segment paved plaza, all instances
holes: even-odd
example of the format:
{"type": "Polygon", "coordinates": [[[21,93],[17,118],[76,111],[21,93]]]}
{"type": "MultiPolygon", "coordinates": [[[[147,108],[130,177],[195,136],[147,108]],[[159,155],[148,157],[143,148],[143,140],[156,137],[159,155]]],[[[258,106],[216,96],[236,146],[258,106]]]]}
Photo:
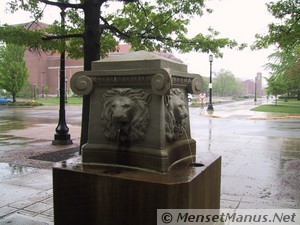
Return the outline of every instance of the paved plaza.
{"type": "MultiPolygon", "coordinates": [[[[201,161],[201,155],[206,156],[211,154],[222,155],[221,208],[227,208],[255,209],[260,208],[300,208],[300,179],[299,175],[300,167],[300,118],[296,116],[292,118],[283,114],[274,114],[258,113],[248,110],[253,107],[253,102],[247,101],[238,104],[234,103],[215,106],[214,114],[208,114],[205,108],[190,108],[190,115],[192,136],[197,142],[197,154],[201,161]]],[[[53,224],[52,169],[53,163],[58,163],[69,158],[79,157],[78,153],[80,133],[81,106],[67,106],[67,120],[73,144],[65,146],[55,146],[51,144],[57,123],[57,108],[53,106],[46,106],[33,109],[2,108],[0,112],[0,218],[0,224],[53,224]]]]}

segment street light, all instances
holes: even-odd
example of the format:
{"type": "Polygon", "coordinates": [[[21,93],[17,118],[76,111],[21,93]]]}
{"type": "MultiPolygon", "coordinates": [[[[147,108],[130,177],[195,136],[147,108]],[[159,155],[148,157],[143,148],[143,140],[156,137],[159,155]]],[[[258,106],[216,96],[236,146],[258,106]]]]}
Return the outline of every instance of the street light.
{"type": "Polygon", "coordinates": [[[213,111],[214,109],[213,110],[212,99],[212,69],[213,55],[210,54],[209,56],[210,68],[210,75],[209,90],[209,103],[207,109],[207,111],[213,111]]]}
{"type": "Polygon", "coordinates": [[[36,100],[36,85],[34,81],[33,88],[33,99],[36,100]]]}
{"type": "Polygon", "coordinates": [[[68,93],[67,82],[68,78],[66,76],[65,79],[65,103],[68,103],[68,93]]]}
{"type": "MultiPolygon", "coordinates": [[[[60,89],[60,98],[59,115],[59,119],[58,124],[55,130],[56,130],[56,134],[54,135],[54,139],[52,142],[53,145],[65,145],[72,144],[73,142],[69,133],[69,129],[66,122],[65,105],[65,81],[66,83],[65,76],[65,39],[62,39],[62,44],[64,48],[60,54],[60,83],[59,81],[60,89]]],[[[61,8],[61,27],[64,32],[65,30],[65,8],[61,8]]]]}
{"type": "Polygon", "coordinates": [[[254,101],[255,105],[257,101],[257,84],[256,80],[257,80],[255,76],[255,82],[254,95],[254,101]]]}
{"type": "Polygon", "coordinates": [[[42,98],[44,98],[44,84],[42,84],[42,98]]]}

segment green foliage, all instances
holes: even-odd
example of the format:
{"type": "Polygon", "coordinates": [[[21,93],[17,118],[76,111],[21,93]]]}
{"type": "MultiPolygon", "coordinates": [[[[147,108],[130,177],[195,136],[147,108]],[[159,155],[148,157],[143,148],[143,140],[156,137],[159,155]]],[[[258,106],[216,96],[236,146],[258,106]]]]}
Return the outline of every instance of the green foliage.
{"type": "Polygon", "coordinates": [[[25,48],[15,45],[9,44],[6,46],[2,46],[0,49],[0,88],[4,89],[8,92],[13,96],[13,102],[17,101],[16,100],[16,95],[22,88],[26,82],[28,78],[29,74],[27,70],[25,61],[24,56],[25,48]]]}
{"type": "MultiPolygon", "coordinates": [[[[266,90],[271,93],[271,94],[277,95],[273,93],[284,94],[292,91],[296,91],[300,92],[300,53],[295,49],[287,51],[280,51],[276,52],[268,57],[274,61],[266,65],[267,68],[271,69],[272,73],[271,78],[267,79],[270,87],[266,90]]],[[[298,96],[299,99],[299,93],[298,96]]]]}
{"type": "Polygon", "coordinates": [[[272,62],[268,63],[266,67],[272,70],[272,75],[268,80],[269,86],[267,90],[270,93],[276,95],[286,93],[293,90],[298,90],[298,97],[300,100],[300,26],[300,4],[299,0],[280,0],[266,4],[269,12],[273,15],[276,20],[276,22],[269,24],[269,32],[265,35],[256,34],[256,41],[252,47],[255,49],[265,48],[271,45],[274,45],[278,47],[276,52],[272,54],[269,58],[272,62]]]}
{"type": "Polygon", "coordinates": [[[42,33],[38,30],[29,30],[21,26],[11,26],[6,24],[0,27],[0,34],[1,40],[6,42],[8,44],[12,44],[27,45],[34,49],[41,47],[40,42],[41,42],[43,33],[42,33]]]}
{"type": "MultiPolygon", "coordinates": [[[[141,1],[125,4],[122,8],[111,13],[106,12],[105,7],[108,7],[110,3],[103,0],[99,0],[102,4],[100,21],[101,43],[101,55],[104,56],[109,52],[114,51],[119,42],[123,41],[132,45],[133,50],[145,50],[152,51],[157,50],[161,51],[165,50],[169,51],[174,48],[178,49],[182,52],[197,51],[209,53],[213,53],[217,56],[222,56],[221,48],[227,47],[232,48],[242,48],[246,46],[242,45],[238,46],[236,41],[226,38],[218,38],[219,33],[210,28],[208,36],[200,33],[191,38],[187,38],[187,27],[192,17],[212,12],[205,5],[203,0],[173,0],[141,1]]],[[[13,13],[19,10],[29,11],[37,21],[41,18],[47,5],[53,5],[64,8],[66,13],[66,30],[62,31],[60,21],[57,21],[46,29],[42,30],[28,30],[25,28],[12,27],[7,25],[0,27],[0,39],[8,43],[13,43],[27,46],[34,49],[39,48],[49,51],[61,51],[62,46],[57,38],[66,37],[66,50],[71,58],[79,58],[83,56],[84,10],[86,6],[91,1],[87,0],[74,1],[68,0],[10,0],[10,9],[13,13]]]]}
{"type": "Polygon", "coordinates": [[[27,81],[19,92],[18,92],[16,97],[20,98],[24,98],[31,99],[33,98],[33,92],[31,88],[30,83],[27,81]]]}
{"type": "MultiPolygon", "coordinates": [[[[268,82],[268,86],[266,89],[268,95],[273,95],[277,98],[278,95],[287,93],[288,91],[288,87],[289,87],[287,78],[282,74],[277,74],[279,75],[274,75],[269,78],[266,78],[267,82],[268,82]]],[[[277,100],[275,101],[276,105],[277,105],[277,100]]]]}
{"type": "Polygon", "coordinates": [[[117,11],[114,16],[110,17],[110,21],[107,20],[107,24],[113,24],[119,30],[119,37],[127,42],[132,44],[134,50],[144,49],[149,51],[160,50],[165,50],[169,51],[173,48],[179,49],[181,52],[198,51],[206,52],[207,53],[212,52],[219,56],[223,56],[219,49],[227,46],[232,48],[238,45],[235,41],[227,38],[216,38],[220,34],[212,29],[209,30],[210,34],[208,35],[204,35],[200,33],[190,39],[186,37],[187,31],[186,26],[190,23],[190,18],[194,15],[203,15],[206,9],[203,1],[196,0],[192,1],[172,0],[157,1],[155,5],[149,2],[134,4],[136,3],[128,4],[122,9],[117,11]]]}
{"type": "Polygon", "coordinates": [[[216,74],[215,73],[215,78],[213,80],[213,91],[214,93],[218,93],[221,96],[229,96],[241,94],[242,91],[241,86],[241,82],[237,79],[235,77],[232,73],[232,72],[225,70],[222,69],[221,71],[216,74]]]}
{"type": "Polygon", "coordinates": [[[293,50],[294,51],[278,51],[272,54],[268,57],[270,62],[264,66],[266,67],[266,68],[271,70],[273,74],[279,74],[284,73],[292,67],[297,63],[297,59],[299,56],[297,52],[293,50]]]}
{"type": "Polygon", "coordinates": [[[267,47],[271,45],[276,45],[283,50],[292,49],[296,46],[300,46],[300,5],[299,0],[279,0],[279,1],[267,3],[267,8],[270,13],[277,19],[276,22],[269,24],[269,30],[268,34],[264,35],[256,34],[256,41],[253,47],[258,49],[267,47]]]}

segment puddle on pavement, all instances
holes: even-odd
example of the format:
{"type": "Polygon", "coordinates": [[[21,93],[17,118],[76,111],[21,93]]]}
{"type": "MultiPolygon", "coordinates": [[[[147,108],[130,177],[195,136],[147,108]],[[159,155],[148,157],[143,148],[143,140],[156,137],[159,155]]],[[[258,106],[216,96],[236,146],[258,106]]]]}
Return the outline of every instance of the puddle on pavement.
{"type": "Polygon", "coordinates": [[[4,218],[1,222],[1,224],[18,224],[42,225],[53,225],[53,222],[47,221],[47,219],[45,219],[34,217],[27,216],[15,213],[10,215],[9,216],[4,218]]]}
{"type": "Polygon", "coordinates": [[[2,142],[17,143],[22,143],[27,140],[29,140],[29,139],[22,137],[17,137],[13,135],[4,135],[0,134],[0,143],[2,142]]]}
{"type": "Polygon", "coordinates": [[[35,168],[23,166],[7,163],[0,163],[0,180],[4,179],[8,179],[19,175],[25,175],[30,173],[37,169],[35,169],[35,168]]]}
{"type": "Polygon", "coordinates": [[[31,139],[21,137],[17,137],[12,135],[6,135],[0,134],[0,151],[5,151],[9,150],[16,149],[16,146],[23,146],[27,144],[27,142],[31,140],[31,139]]]}
{"type": "Polygon", "coordinates": [[[283,140],[283,143],[281,153],[282,158],[300,158],[300,139],[292,138],[287,138],[283,140]]]}
{"type": "Polygon", "coordinates": [[[27,128],[26,127],[25,123],[21,120],[8,120],[1,118],[0,121],[0,133],[2,133],[6,132],[10,130],[23,129],[27,128]]]}

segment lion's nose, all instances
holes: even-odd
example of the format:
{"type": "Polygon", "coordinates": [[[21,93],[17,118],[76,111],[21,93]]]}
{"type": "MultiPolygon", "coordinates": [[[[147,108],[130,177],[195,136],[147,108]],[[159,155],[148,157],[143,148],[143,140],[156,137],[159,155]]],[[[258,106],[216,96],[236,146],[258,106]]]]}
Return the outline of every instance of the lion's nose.
{"type": "Polygon", "coordinates": [[[127,121],[127,117],[122,114],[118,113],[114,113],[112,116],[112,119],[117,122],[126,122],[127,121]]]}

